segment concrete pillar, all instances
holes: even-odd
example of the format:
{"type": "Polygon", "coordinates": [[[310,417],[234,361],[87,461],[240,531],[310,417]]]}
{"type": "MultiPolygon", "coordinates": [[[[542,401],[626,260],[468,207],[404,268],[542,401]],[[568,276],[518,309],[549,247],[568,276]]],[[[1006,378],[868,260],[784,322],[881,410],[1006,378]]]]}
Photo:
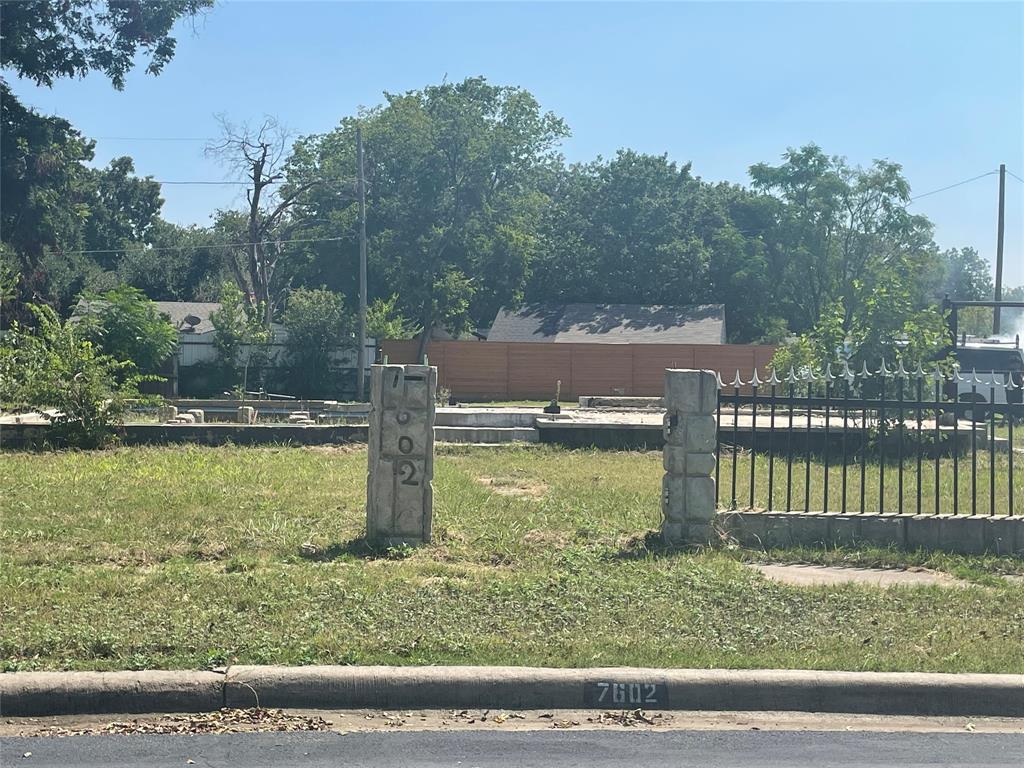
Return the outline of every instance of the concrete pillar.
{"type": "Polygon", "coordinates": [[[240,406],[236,412],[236,422],[243,424],[254,424],[256,420],[256,412],[254,408],[250,406],[240,406]]]}
{"type": "Polygon", "coordinates": [[[178,410],[176,406],[168,405],[161,405],[158,409],[157,419],[161,423],[169,423],[174,421],[178,414],[178,410]]]}
{"type": "Polygon", "coordinates": [[[367,536],[371,541],[386,546],[427,543],[431,541],[432,515],[433,436],[437,374],[436,367],[417,365],[371,365],[367,497],[367,536]]]}
{"type": "Polygon", "coordinates": [[[718,395],[718,377],[711,371],[667,369],[665,373],[665,403],[663,465],[666,473],[663,480],[662,509],[663,513],[662,536],[666,544],[707,544],[714,539],[713,523],[716,509],[715,467],[716,433],[715,413],[718,395]]]}

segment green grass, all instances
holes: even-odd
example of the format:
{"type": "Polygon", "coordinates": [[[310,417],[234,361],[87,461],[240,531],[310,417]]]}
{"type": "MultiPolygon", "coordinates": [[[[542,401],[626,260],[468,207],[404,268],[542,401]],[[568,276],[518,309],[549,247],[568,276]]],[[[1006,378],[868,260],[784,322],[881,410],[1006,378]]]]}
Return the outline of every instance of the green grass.
{"type": "MultiPolygon", "coordinates": [[[[825,509],[825,467],[820,457],[812,456],[810,462],[810,483],[807,482],[807,461],[800,455],[795,456],[790,467],[785,456],[776,456],[771,466],[766,454],[759,452],[752,458],[749,451],[740,450],[736,456],[735,498],[733,494],[733,460],[731,449],[725,448],[720,456],[719,477],[719,503],[723,508],[787,510],[787,477],[791,474],[792,488],[789,504],[793,511],[821,511],[825,509]],[[755,472],[753,505],[750,496],[750,471],[752,460],[755,472]],[[769,469],[774,475],[771,498],[769,505],[769,469]]],[[[956,462],[951,458],[940,458],[938,477],[938,513],[947,514],[971,514],[973,497],[976,514],[989,515],[991,508],[993,478],[995,483],[995,514],[1004,516],[1009,510],[1009,453],[999,452],[991,463],[988,449],[978,448],[976,470],[968,453],[956,462]],[[976,496],[972,497],[972,483],[976,484],[976,496]]],[[[859,512],[862,495],[865,512],[918,513],[918,479],[916,457],[908,450],[903,463],[902,510],[900,506],[899,463],[894,458],[885,463],[884,487],[879,462],[867,461],[862,486],[859,456],[849,456],[846,472],[846,512],[859,512]],[[880,488],[884,491],[880,502],[880,488]]],[[[936,513],[936,460],[925,457],[920,465],[921,514],[936,513]]],[[[839,457],[833,455],[828,472],[828,511],[842,511],[843,468],[835,463],[839,457]]],[[[1015,515],[1024,515],[1024,458],[1017,454],[1013,455],[1015,492],[1013,502],[1015,515]]]]}
{"type": "Polygon", "coordinates": [[[931,566],[981,582],[964,588],[915,587],[884,590],[863,585],[799,588],[768,582],[740,562],[766,556],[743,550],[695,553],[647,550],[645,534],[659,524],[660,453],[622,453],[529,448],[439,450],[435,474],[435,544],[412,551],[368,552],[361,541],[366,460],[364,450],[200,448],[171,447],[49,454],[0,453],[0,664],[5,669],[201,668],[226,663],[321,663],[619,665],[1024,672],[1024,594],[997,574],[1024,571],[1022,560],[872,551],[819,553],[791,550],[773,554],[774,559],[931,566]]]}

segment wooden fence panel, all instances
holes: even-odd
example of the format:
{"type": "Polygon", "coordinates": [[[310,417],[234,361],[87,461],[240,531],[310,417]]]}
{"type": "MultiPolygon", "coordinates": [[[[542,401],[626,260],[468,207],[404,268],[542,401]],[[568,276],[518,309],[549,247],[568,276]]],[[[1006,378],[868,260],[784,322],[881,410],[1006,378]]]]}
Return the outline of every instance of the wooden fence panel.
{"type": "MultiPolygon", "coordinates": [[[[556,381],[561,379],[563,400],[588,395],[611,395],[618,392],[638,396],[659,396],[663,394],[664,370],[671,367],[708,369],[718,372],[726,385],[732,381],[737,368],[746,381],[756,365],[762,378],[767,378],[767,366],[776,349],[772,345],[691,345],[492,342],[466,341],[439,341],[429,343],[427,353],[430,363],[439,368],[439,384],[448,388],[457,399],[525,399],[542,400],[551,397],[556,381]]],[[[390,363],[415,363],[417,341],[388,341],[381,343],[390,363]]]]}
{"type": "Polygon", "coordinates": [[[566,344],[507,343],[508,353],[508,387],[509,397],[515,399],[548,399],[554,396],[557,381],[562,381],[562,398],[573,397],[571,390],[572,369],[571,346],[566,344]]]}
{"type": "Polygon", "coordinates": [[[584,395],[610,395],[619,393],[630,394],[633,369],[631,345],[623,344],[599,344],[573,343],[565,345],[572,347],[572,378],[569,396],[574,398],[584,395]]]}
{"type": "Polygon", "coordinates": [[[634,396],[659,396],[663,394],[665,375],[663,371],[667,368],[693,368],[694,364],[696,345],[641,345],[633,345],[634,363],[634,396]]]}
{"type": "Polygon", "coordinates": [[[495,399],[505,399],[509,398],[508,353],[505,344],[474,342],[445,341],[429,344],[428,355],[433,365],[434,358],[429,349],[440,348],[441,355],[438,360],[440,383],[449,389],[456,398],[475,397],[485,397],[495,399]],[[440,372],[443,368],[444,377],[440,380],[440,372]]]}

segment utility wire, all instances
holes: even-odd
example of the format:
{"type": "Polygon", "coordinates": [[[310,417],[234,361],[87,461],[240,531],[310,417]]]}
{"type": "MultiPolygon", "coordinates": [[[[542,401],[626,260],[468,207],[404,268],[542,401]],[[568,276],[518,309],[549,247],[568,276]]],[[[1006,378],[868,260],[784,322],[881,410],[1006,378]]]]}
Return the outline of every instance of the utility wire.
{"type": "Polygon", "coordinates": [[[999,170],[993,170],[974,177],[934,190],[914,196],[909,199],[908,204],[912,203],[922,198],[955,188],[969,183],[991,175],[997,174],[999,170]]]}
{"type": "Polygon", "coordinates": [[[99,136],[97,137],[89,137],[95,140],[128,141],[214,141],[218,139],[211,137],[151,137],[129,136],[99,136]]]}
{"type": "Polygon", "coordinates": [[[278,240],[268,240],[244,242],[212,243],[208,244],[181,246],[138,247],[131,248],[71,250],[59,251],[63,255],[107,254],[116,253],[149,253],[162,251],[193,250],[208,248],[243,247],[265,243],[283,244],[288,243],[309,243],[332,242],[350,240],[350,237],[333,237],[331,238],[298,238],[278,240]]]}
{"type": "Polygon", "coordinates": [[[1006,173],[1022,183],[1024,183],[1024,179],[1007,169],[1006,173]]]}
{"type": "MultiPolygon", "coordinates": [[[[222,181],[204,180],[172,180],[168,181],[136,176],[134,178],[145,181],[152,181],[162,185],[231,185],[252,186],[252,181],[236,181],[226,180],[222,181]]],[[[348,177],[323,177],[313,181],[325,183],[335,183],[339,182],[355,184],[356,179],[348,177]]],[[[280,180],[266,181],[262,182],[264,185],[289,183],[287,179],[278,179],[280,180]]]]}

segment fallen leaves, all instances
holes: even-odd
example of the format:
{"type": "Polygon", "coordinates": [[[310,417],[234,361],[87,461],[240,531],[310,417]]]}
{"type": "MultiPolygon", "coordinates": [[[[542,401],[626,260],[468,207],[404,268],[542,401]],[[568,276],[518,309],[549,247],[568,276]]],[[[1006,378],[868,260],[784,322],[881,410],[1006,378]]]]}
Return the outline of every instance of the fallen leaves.
{"type": "Polygon", "coordinates": [[[664,715],[660,713],[650,715],[641,709],[625,710],[618,712],[604,711],[596,718],[588,718],[588,722],[603,725],[613,725],[631,727],[641,724],[654,726],[660,724],[664,721],[664,715]]]}
{"type": "Polygon", "coordinates": [[[214,734],[244,732],[288,732],[328,730],[331,724],[322,718],[288,714],[282,710],[256,707],[244,709],[224,708],[214,712],[182,715],[165,715],[155,722],[134,719],[125,721],[114,721],[98,728],[68,728],[54,725],[48,728],[45,735],[56,737],[79,735],[142,734],[214,734]]]}

